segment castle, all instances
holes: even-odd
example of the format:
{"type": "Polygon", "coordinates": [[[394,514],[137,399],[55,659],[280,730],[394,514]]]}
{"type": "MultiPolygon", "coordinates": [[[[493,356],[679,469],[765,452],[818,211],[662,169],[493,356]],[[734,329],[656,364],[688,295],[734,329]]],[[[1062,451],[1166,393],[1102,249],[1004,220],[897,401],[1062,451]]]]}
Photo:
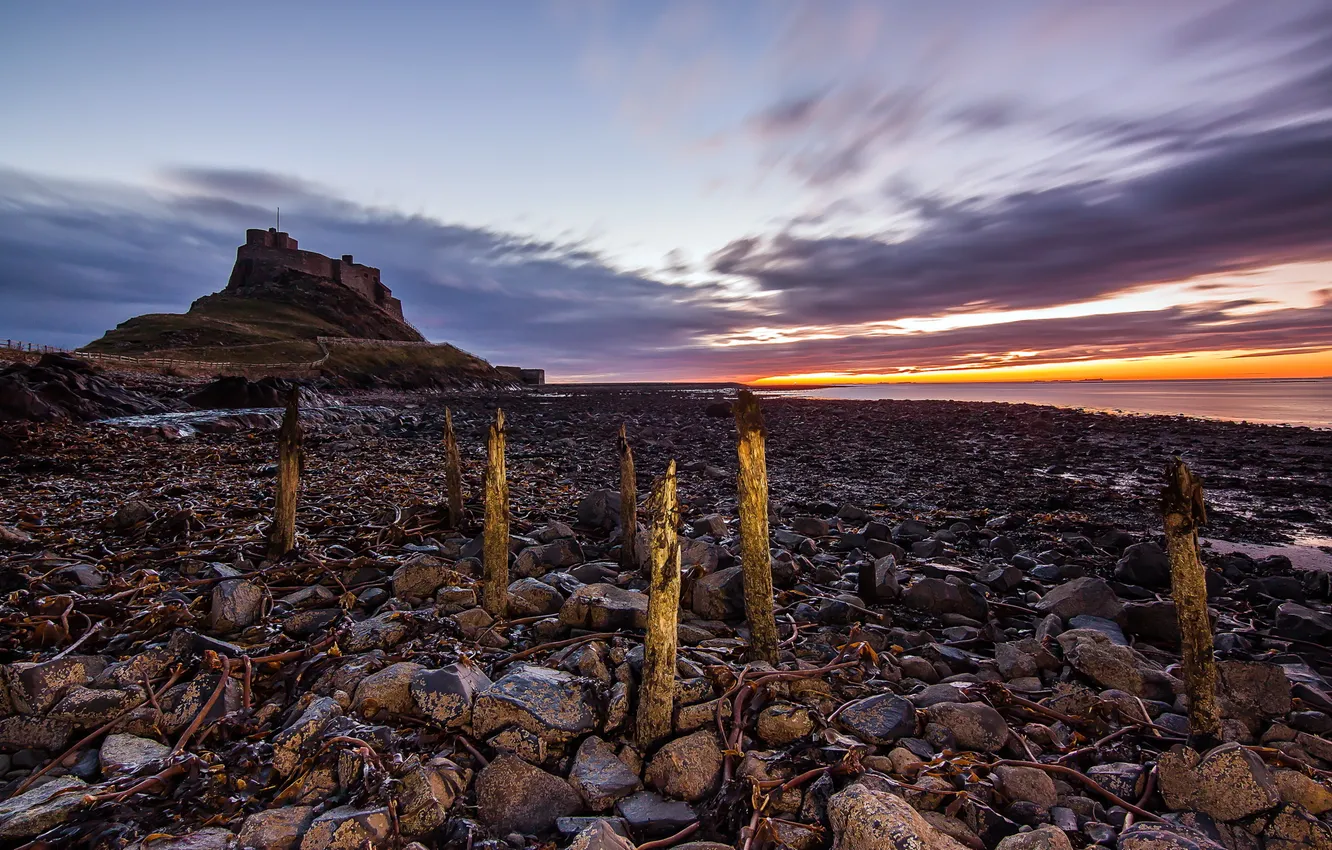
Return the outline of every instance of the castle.
{"type": "Polygon", "coordinates": [[[393,297],[390,289],[380,282],[380,269],[353,262],[353,255],[342,255],[340,260],[309,251],[299,250],[297,241],[284,232],[270,227],[268,230],[250,229],[246,230],[246,242],[237,249],[237,259],[227,286],[230,290],[242,290],[252,285],[260,285],[273,281],[281,272],[290,270],[333,281],[350,289],[399,320],[405,321],[400,299],[393,297]]]}

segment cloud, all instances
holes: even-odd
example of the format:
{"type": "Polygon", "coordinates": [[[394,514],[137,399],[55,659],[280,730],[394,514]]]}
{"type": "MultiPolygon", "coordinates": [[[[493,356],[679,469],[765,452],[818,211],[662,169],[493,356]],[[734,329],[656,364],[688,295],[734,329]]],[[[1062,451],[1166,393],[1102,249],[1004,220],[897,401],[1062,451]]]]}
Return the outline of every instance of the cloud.
{"type": "Polygon", "coordinates": [[[1096,298],[1135,287],[1289,262],[1332,258],[1332,121],[1234,136],[1202,147],[1196,155],[1143,175],[1122,180],[1075,183],[996,199],[926,204],[916,231],[895,240],[871,236],[799,237],[788,234],[734,240],[712,257],[715,272],[749,278],[764,291],[776,294],[775,309],[808,322],[887,320],[945,312],[1031,308],[1096,298]]]}

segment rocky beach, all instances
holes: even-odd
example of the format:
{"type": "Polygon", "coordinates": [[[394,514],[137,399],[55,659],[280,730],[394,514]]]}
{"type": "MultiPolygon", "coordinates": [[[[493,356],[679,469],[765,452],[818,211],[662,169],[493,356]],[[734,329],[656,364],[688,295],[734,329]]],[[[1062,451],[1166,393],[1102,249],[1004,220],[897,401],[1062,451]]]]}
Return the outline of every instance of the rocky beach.
{"type": "Polygon", "coordinates": [[[114,848],[467,848],[903,850],[1062,850],[1095,846],[1136,850],[1325,850],[1332,847],[1332,613],[1332,432],[1158,416],[1124,416],[1027,405],[761,397],[766,429],[771,565],[780,651],[776,666],[751,660],[738,539],[734,389],[617,386],[399,392],[314,389],[303,397],[305,433],[295,551],[270,560],[264,543],[274,507],[279,386],[209,387],[177,379],[101,375],[54,361],[10,374],[11,421],[0,423],[0,841],[8,846],[114,848]],[[640,503],[672,459],[679,467],[681,590],[672,731],[646,748],[634,733],[649,595],[644,553],[621,553],[618,432],[623,424],[636,459],[640,503]],[[1191,737],[1160,501],[1166,466],[1177,455],[1203,480],[1207,517],[1202,548],[1220,684],[1221,733],[1213,742],[1191,737]],[[507,618],[479,608],[486,431],[504,410],[511,523],[507,618]],[[450,408],[460,447],[467,518],[454,524],[445,509],[444,408],[450,408]]]}

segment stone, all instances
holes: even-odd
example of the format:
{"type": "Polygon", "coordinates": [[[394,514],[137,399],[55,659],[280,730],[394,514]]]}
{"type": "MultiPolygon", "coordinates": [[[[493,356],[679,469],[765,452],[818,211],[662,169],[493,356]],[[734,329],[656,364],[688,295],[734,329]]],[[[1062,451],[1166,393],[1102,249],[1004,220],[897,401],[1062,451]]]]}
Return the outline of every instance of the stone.
{"type": "Polygon", "coordinates": [[[1286,715],[1292,708],[1291,685],[1281,665],[1268,662],[1225,660],[1217,663],[1218,686],[1217,692],[1223,716],[1242,720],[1251,730],[1256,731],[1269,719],[1286,715]]]}
{"type": "Polygon", "coordinates": [[[1123,619],[1127,633],[1174,648],[1179,648],[1181,640],[1176,606],[1172,599],[1128,603],[1125,607],[1123,619]]]}
{"type": "Polygon", "coordinates": [[[106,736],[100,748],[99,757],[100,768],[104,775],[122,772],[133,772],[145,765],[162,759],[170,754],[172,748],[155,740],[124,733],[113,733],[106,736]]]}
{"type": "Polygon", "coordinates": [[[1057,640],[1064,652],[1065,658],[1074,668],[1105,688],[1121,690],[1133,695],[1150,699],[1173,700],[1176,682],[1130,647],[1114,645],[1104,633],[1088,629],[1074,629],[1060,634],[1057,640]]]}
{"type": "Polygon", "coordinates": [[[1013,766],[1002,766],[995,769],[991,775],[998,779],[1000,792],[1011,802],[1027,801],[1048,809],[1057,804],[1057,791],[1053,780],[1047,772],[1036,768],[1013,766]]]}
{"type": "Polygon", "coordinates": [[[1316,642],[1326,642],[1332,635],[1332,615],[1308,607],[1294,602],[1285,602],[1277,608],[1275,619],[1275,633],[1285,637],[1316,642]]]}
{"type": "Polygon", "coordinates": [[[604,531],[609,531],[618,526],[620,518],[620,495],[618,491],[600,489],[590,493],[581,500],[577,509],[577,525],[604,531]]]}
{"type": "Polygon", "coordinates": [[[69,744],[74,729],[73,724],[66,720],[55,718],[12,716],[0,719],[0,750],[10,751],[31,748],[50,750],[62,750],[69,744]]]}
{"type": "Polygon", "coordinates": [[[715,790],[720,780],[723,761],[722,752],[716,741],[716,733],[711,730],[702,730],[666,743],[649,761],[646,772],[647,783],[665,795],[693,802],[700,800],[715,790]]]}
{"type": "Polygon", "coordinates": [[[1154,540],[1128,546],[1117,563],[1114,573],[1115,579],[1122,582],[1150,587],[1169,587],[1171,579],[1167,553],[1154,540]]]}
{"type": "Polygon", "coordinates": [[[840,726],[868,743],[879,745],[889,744],[902,737],[913,735],[916,730],[916,706],[908,699],[889,693],[885,693],[868,697],[852,703],[839,714],[836,720],[840,726]]]}
{"type": "Polygon", "coordinates": [[[419,712],[451,729],[463,726],[471,722],[473,704],[477,694],[489,688],[492,683],[481,668],[466,662],[461,661],[435,670],[421,668],[414,673],[409,684],[409,693],[419,712]]]}
{"type": "Polygon", "coordinates": [[[813,538],[829,536],[830,531],[829,523],[821,518],[809,516],[799,516],[791,519],[791,527],[798,534],[813,538]]]}
{"type": "Polygon", "coordinates": [[[1123,832],[1118,838],[1118,850],[1227,850],[1221,844],[1211,839],[1201,831],[1168,821],[1163,823],[1138,822],[1123,832]]]}
{"type": "Polygon", "coordinates": [[[743,581],[741,567],[729,567],[703,576],[694,583],[691,608],[701,618],[711,620],[725,620],[734,618],[743,612],[743,581]]]}
{"type": "Polygon", "coordinates": [[[142,845],[137,845],[136,850],[231,850],[235,846],[237,837],[229,830],[221,827],[212,827],[181,834],[173,837],[154,840],[146,848],[142,845]]]}
{"type": "Polygon", "coordinates": [[[415,706],[410,687],[414,676],[425,669],[422,665],[409,662],[398,662],[367,676],[357,686],[353,699],[352,710],[367,717],[371,717],[381,710],[386,710],[393,714],[408,715],[413,713],[415,706]]]}
{"type": "Polygon", "coordinates": [[[861,784],[853,784],[828,799],[827,816],[834,837],[833,850],[959,850],[963,846],[954,839],[934,828],[913,808],[899,797],[887,792],[872,790],[861,784]]]}
{"type": "Polygon", "coordinates": [[[1092,577],[1085,577],[1071,580],[1051,590],[1036,603],[1035,608],[1040,614],[1053,614],[1066,621],[1079,615],[1088,615],[1113,620],[1121,615],[1124,604],[1105,580],[1092,577]]]}
{"type": "Polygon", "coordinates": [[[404,620],[399,612],[389,611],[353,624],[340,644],[345,653],[352,654],[365,652],[376,649],[388,649],[407,637],[410,629],[408,623],[404,620]]]}
{"type": "Polygon", "coordinates": [[[667,800],[657,793],[650,791],[642,791],[617,801],[616,811],[628,824],[634,835],[644,839],[652,839],[672,835],[693,823],[698,817],[690,805],[681,801],[667,800]]]}
{"type": "Polygon", "coordinates": [[[760,712],[757,723],[758,737],[770,746],[783,746],[804,738],[814,731],[814,721],[809,709],[805,706],[786,702],[777,702],[767,706],[760,712]]]}
{"type": "Polygon", "coordinates": [[[361,809],[353,806],[341,806],[329,810],[317,816],[311,823],[300,844],[300,850],[361,850],[365,847],[376,848],[388,848],[392,839],[391,822],[387,808],[382,807],[361,809]]]}
{"type": "Polygon", "coordinates": [[[286,806],[255,813],[247,817],[242,825],[237,842],[240,848],[262,848],[266,850],[296,850],[315,817],[315,806],[286,806]]]}
{"type": "Polygon", "coordinates": [[[691,526],[695,537],[710,536],[719,541],[726,536],[728,529],[725,519],[720,515],[712,513],[692,521],[691,526]]]}
{"type": "Polygon", "coordinates": [[[1332,791],[1322,784],[1295,770],[1281,769],[1274,772],[1273,779],[1282,802],[1299,805],[1314,815],[1320,815],[1332,809],[1332,791]]]}
{"type": "Polygon", "coordinates": [[[0,802],[0,839],[17,839],[32,838],[68,820],[85,805],[83,789],[87,786],[78,778],[66,776],[57,778],[0,802]]]}
{"type": "Polygon", "coordinates": [[[1071,842],[1065,832],[1057,827],[1049,825],[1045,825],[1027,832],[1020,832],[1003,838],[996,846],[996,850],[1072,850],[1071,842]]]}
{"type": "Polygon", "coordinates": [[[1116,762],[1092,766],[1086,771],[1086,775],[1122,799],[1136,801],[1145,790],[1146,780],[1146,771],[1140,763],[1116,762]]]}
{"type": "Polygon", "coordinates": [[[145,695],[141,688],[133,687],[125,689],[97,689],[75,686],[68,690],[64,696],[48,713],[47,718],[67,720],[77,728],[92,728],[102,725],[108,717],[116,716],[144,701],[145,695]]]}
{"type": "Polygon", "coordinates": [[[924,710],[929,721],[940,724],[951,731],[959,747],[964,749],[985,752],[997,752],[1008,742],[1010,731],[1002,716],[991,706],[981,703],[940,703],[924,710]]]}
{"type": "Polygon", "coordinates": [[[482,770],[475,780],[475,787],[479,819],[500,834],[515,832],[530,834],[545,832],[553,827],[557,819],[577,813],[582,805],[579,796],[567,782],[508,754],[500,754],[482,770]]]}
{"type": "Polygon", "coordinates": [[[411,756],[405,765],[401,775],[402,789],[399,798],[401,829],[409,834],[418,835],[424,834],[444,824],[448,818],[448,813],[459,796],[465,793],[470,776],[451,760],[442,756],[437,756],[422,763],[420,756],[411,756]]]}
{"type": "Polygon", "coordinates": [[[18,662],[0,667],[0,678],[7,688],[13,708],[20,714],[42,714],[51,709],[64,695],[69,688],[76,685],[85,685],[106,668],[106,662],[100,658],[92,656],[68,656],[61,659],[37,663],[29,662],[18,662]]]}
{"type": "Polygon", "coordinates": [[[596,709],[599,703],[591,686],[566,672],[537,666],[521,665],[508,673],[476,697],[473,709],[473,730],[478,737],[486,737],[509,726],[516,726],[550,742],[564,742],[593,731],[597,724],[596,709]]]}
{"type": "Polygon", "coordinates": [[[921,578],[912,583],[902,594],[903,603],[915,609],[938,615],[958,614],[983,623],[988,619],[988,604],[983,593],[969,586],[938,578],[921,578]]]}
{"type": "Polygon", "coordinates": [[[622,835],[618,833],[610,823],[603,819],[597,819],[577,833],[569,846],[568,850],[634,850],[635,845],[622,835]]]}
{"type": "Polygon", "coordinates": [[[561,623],[568,626],[596,631],[611,631],[630,628],[639,629],[647,628],[648,594],[623,589],[607,584],[592,584],[578,588],[560,608],[559,617],[561,623]]]}
{"type": "Polygon", "coordinates": [[[213,588],[207,626],[214,633],[225,634],[243,629],[253,624],[258,618],[264,602],[264,589],[258,585],[243,579],[229,579],[219,583],[213,588]]]}
{"type": "Polygon", "coordinates": [[[272,765],[281,776],[288,776],[293,773],[300,763],[304,746],[318,737],[329,720],[342,714],[341,708],[331,697],[318,697],[311,702],[300,716],[290,725],[273,738],[274,751],[272,765]]]}
{"type": "Polygon", "coordinates": [[[522,578],[508,585],[508,614],[512,618],[546,615],[558,613],[565,601],[564,596],[556,589],[535,578],[522,578]]]}
{"type": "Polygon", "coordinates": [[[1196,752],[1182,747],[1177,747],[1161,755],[1157,766],[1161,794],[1168,808],[1175,810],[1193,809],[1222,822],[1235,821],[1275,807],[1281,803],[1280,795],[1270,771],[1258,755],[1234,742],[1216,747],[1200,757],[1196,752]]]}
{"type": "Polygon", "coordinates": [[[453,571],[445,560],[428,554],[419,554],[410,558],[394,571],[391,578],[394,596],[400,598],[427,599],[441,587],[449,583],[453,576],[453,571]]]}
{"type": "Polygon", "coordinates": [[[1332,827],[1321,821],[1299,806],[1288,804],[1281,808],[1262,832],[1263,846],[1264,850],[1329,850],[1332,846],[1332,827]]]}
{"type": "Polygon", "coordinates": [[[615,748],[596,736],[591,736],[583,741],[576,754],[569,776],[569,782],[589,809],[596,812],[608,811],[621,798],[641,789],[643,785],[636,772],[630,769],[616,754],[615,748]]]}

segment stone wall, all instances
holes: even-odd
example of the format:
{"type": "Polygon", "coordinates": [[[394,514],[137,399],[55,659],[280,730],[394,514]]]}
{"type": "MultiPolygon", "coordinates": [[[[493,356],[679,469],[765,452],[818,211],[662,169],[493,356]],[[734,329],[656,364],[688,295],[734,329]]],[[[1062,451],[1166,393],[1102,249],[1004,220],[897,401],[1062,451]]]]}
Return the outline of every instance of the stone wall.
{"type": "Polygon", "coordinates": [[[351,255],[343,255],[342,259],[333,259],[314,252],[299,250],[297,241],[284,232],[271,228],[267,230],[252,229],[246,230],[246,243],[238,248],[236,262],[227,288],[243,290],[248,284],[269,282],[283,271],[289,269],[340,283],[400,320],[405,321],[400,300],[391,296],[391,290],[381,282],[379,269],[354,262],[351,255]]]}

